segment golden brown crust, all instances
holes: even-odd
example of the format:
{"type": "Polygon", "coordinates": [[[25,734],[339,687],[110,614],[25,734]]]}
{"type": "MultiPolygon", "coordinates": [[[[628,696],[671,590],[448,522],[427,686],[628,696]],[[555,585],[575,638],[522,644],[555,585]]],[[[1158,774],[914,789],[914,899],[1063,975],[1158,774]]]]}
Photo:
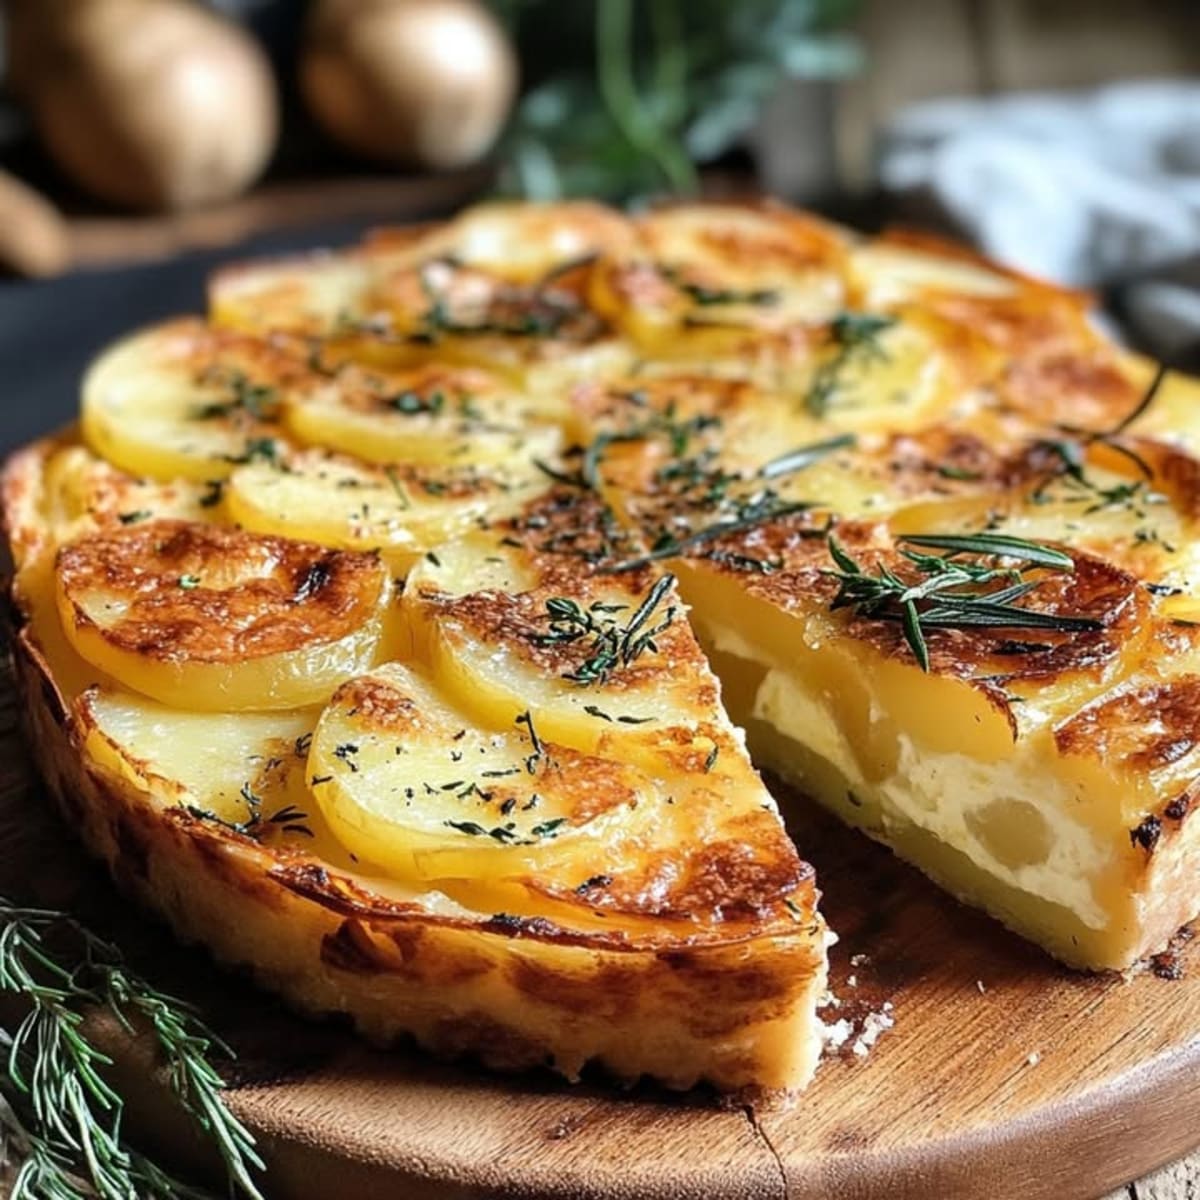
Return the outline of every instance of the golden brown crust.
{"type": "Polygon", "coordinates": [[[157,811],[125,783],[87,766],[80,735],[26,629],[12,643],[30,743],[55,799],[91,850],[105,860],[121,885],[164,915],[185,938],[204,941],[221,960],[248,965],[262,983],[282,991],[301,1009],[312,1012],[347,1011],[366,1035],[383,1042],[409,1033],[436,1054],[473,1057],[496,1069],[523,1069],[549,1061],[571,1077],[593,1057],[616,1076],[633,1079],[645,1071],[673,1087],[688,1087],[705,1077],[721,1088],[764,1093],[777,1101],[815,1065],[815,1044],[767,1037],[757,1052],[749,1033],[760,1023],[800,1021],[824,985],[822,938],[786,936],[759,943],[747,929],[718,937],[664,929],[636,939],[601,928],[587,934],[560,929],[546,919],[438,915],[413,902],[386,901],[287,848],[272,849],[179,810],[157,811]],[[647,1038],[645,1045],[623,1048],[611,1041],[612,1013],[617,1012],[647,1038]],[[714,1005],[731,1041],[712,1036],[714,1005]],[[761,947],[746,966],[745,948],[761,947]],[[500,1004],[505,995],[524,998],[517,1004],[500,1004]],[[498,1015],[522,1013],[516,1025],[498,1015]],[[230,904],[236,905],[237,920],[226,920],[230,904]]]}
{"type": "Polygon", "coordinates": [[[163,661],[233,663],[339,639],[359,628],[376,609],[386,576],[376,554],[330,550],[317,545],[188,522],[160,520],[87,536],[60,549],[55,567],[61,587],[72,604],[76,625],[96,628],[105,640],[118,649],[163,661]],[[118,621],[98,626],[86,598],[97,594],[127,598],[127,605],[118,621]]]}
{"type": "Polygon", "coordinates": [[[1055,730],[1055,741],[1060,753],[1093,755],[1122,770],[1132,773],[1153,772],[1177,763],[1200,747],[1200,676],[1186,676],[1179,679],[1119,692],[1087,707],[1055,730]]]}

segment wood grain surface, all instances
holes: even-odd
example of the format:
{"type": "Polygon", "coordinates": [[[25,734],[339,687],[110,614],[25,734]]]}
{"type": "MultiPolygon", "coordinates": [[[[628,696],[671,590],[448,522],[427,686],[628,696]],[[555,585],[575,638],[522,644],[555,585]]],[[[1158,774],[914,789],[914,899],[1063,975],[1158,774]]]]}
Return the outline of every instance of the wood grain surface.
{"type": "MultiPolygon", "coordinates": [[[[464,1065],[439,1065],[414,1052],[373,1050],[336,1025],[302,1023],[235,975],[216,971],[200,951],[183,949],[129,906],[76,850],[31,776],[11,698],[0,706],[0,888],[16,898],[72,907],[127,948],[136,966],[202,1007],[239,1054],[227,1068],[230,1104],[257,1132],[268,1162],[267,1191],[272,1200],[424,1200],[486,1196],[592,1198],[879,1200],[1092,1198],[1116,1188],[1129,1200],[1184,1200],[1195,1195],[1196,1170],[1183,1165],[1136,1185],[1124,1185],[1200,1144],[1200,948],[1180,941],[1175,980],[1144,971],[1128,978],[1072,975],[985,918],[950,901],[890,855],[784,795],[790,827],[823,883],[825,911],[842,938],[833,951],[833,981],[842,1006],[824,1014],[855,1026],[889,1002],[895,1022],[865,1058],[854,1053],[855,1032],[795,1108],[785,1114],[722,1110],[710,1095],[670,1096],[647,1087],[620,1093],[593,1079],[574,1087],[545,1076],[493,1077],[464,1065]]],[[[115,1055],[118,1082],[131,1096],[131,1128],[160,1153],[202,1166],[201,1145],[169,1103],[143,1045],[100,1021],[94,1030],[115,1055]]]]}

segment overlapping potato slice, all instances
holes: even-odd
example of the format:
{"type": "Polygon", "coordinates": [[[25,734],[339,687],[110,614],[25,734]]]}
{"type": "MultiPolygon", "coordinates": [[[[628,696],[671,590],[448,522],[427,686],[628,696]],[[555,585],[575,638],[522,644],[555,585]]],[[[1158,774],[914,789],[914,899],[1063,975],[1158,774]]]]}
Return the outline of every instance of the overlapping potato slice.
{"type": "Polygon", "coordinates": [[[643,825],[666,800],[651,779],[630,765],[586,755],[546,739],[529,712],[501,727],[485,725],[444,700],[428,681],[409,668],[393,663],[343,685],[322,715],[314,733],[309,759],[310,784],[332,829],[348,850],[403,877],[467,879],[548,870],[561,858],[600,853],[616,858],[619,844],[634,825],[643,825]]]}
{"type": "Polygon", "coordinates": [[[370,462],[463,464],[498,463],[520,456],[551,455],[557,443],[556,430],[542,420],[563,420],[566,406],[556,402],[549,410],[493,373],[473,368],[434,364],[398,372],[367,368],[345,361],[330,373],[329,385],[289,395],[284,407],[284,422],[294,437],[303,443],[342,451],[370,462]]]}
{"type": "Polygon", "coordinates": [[[310,375],[301,357],[281,344],[210,328],[196,318],[185,318],[136,333],[108,349],[90,368],[83,382],[82,429],[89,446],[109,462],[134,474],[161,480],[180,478],[203,481],[224,478],[239,462],[276,457],[281,451],[277,419],[282,391],[310,375]]]}
{"type": "MultiPolygon", "coordinates": [[[[948,297],[1010,298],[1035,286],[1032,280],[1019,277],[960,246],[928,235],[892,230],[879,238],[857,242],[847,254],[848,284],[856,301],[870,307],[889,309],[925,300],[933,293],[948,297]]],[[[1044,290],[1059,298],[1067,296],[1065,291],[1045,285],[1044,290]]]]}
{"type": "Polygon", "coordinates": [[[220,272],[211,285],[210,306],[215,321],[228,327],[260,332],[281,330],[327,338],[326,352],[332,359],[349,358],[379,366],[409,366],[425,362],[489,365],[544,390],[560,378],[618,368],[631,357],[590,304],[587,294],[595,254],[629,240],[629,225],[615,214],[588,203],[543,206],[485,205],[436,230],[386,232],[376,236],[363,248],[316,263],[304,260],[220,272]]]}
{"type": "Polygon", "coordinates": [[[643,760],[661,751],[662,745],[696,744],[702,759],[713,747],[712,733],[703,726],[716,710],[717,689],[699,654],[671,576],[644,570],[618,575],[592,576],[576,568],[568,571],[491,532],[479,532],[417,566],[408,579],[402,604],[417,640],[418,652],[427,656],[448,695],[491,726],[503,727],[528,710],[547,739],[590,752],[620,744],[622,754],[643,760]]]}
{"type": "Polygon", "coordinates": [[[220,498],[217,488],[185,479],[161,482],[141,478],[115,467],[80,444],[73,435],[41,441],[14,454],[4,482],[4,503],[9,535],[18,569],[41,550],[69,541],[85,532],[128,526],[159,517],[199,520],[211,519],[220,498]]]}
{"type": "Polygon", "coordinates": [[[157,520],[83,537],[61,548],[55,570],[56,603],[69,640],[80,655],[128,687],[184,710],[223,711],[290,708],[321,701],[343,680],[371,666],[385,649],[385,620],[392,586],[390,576],[376,555],[333,550],[318,545],[176,520],[157,520]]]}
{"type": "Polygon", "coordinates": [[[726,351],[744,340],[747,332],[769,332],[826,322],[844,308],[843,265],[847,244],[843,234],[818,221],[778,208],[704,204],[672,206],[649,214],[636,222],[638,241],[624,252],[613,253],[595,272],[591,294],[594,304],[629,334],[641,349],[670,357],[726,351]]]}
{"type": "Polygon", "coordinates": [[[546,478],[531,462],[516,461],[510,466],[475,467],[378,465],[321,450],[309,450],[291,455],[285,464],[253,463],[236,469],[223,490],[227,517],[244,529],[306,540],[341,549],[380,549],[393,569],[405,572],[418,558],[488,518],[516,511],[532,494],[544,490],[546,478]]]}
{"type": "Polygon", "coordinates": [[[91,687],[74,704],[84,726],[87,750],[98,765],[143,787],[163,807],[180,806],[250,832],[282,836],[287,825],[294,836],[310,837],[305,763],[310,735],[319,712],[302,709],[279,713],[197,713],[164,706],[141,695],[107,687],[91,687]]]}
{"type": "Polygon", "coordinates": [[[935,529],[949,534],[984,529],[1035,541],[1061,541],[1101,557],[1139,577],[1161,597],[1181,598],[1170,606],[1182,610],[1183,598],[1196,595],[1200,584],[1200,552],[1197,548],[1200,486],[1200,464],[1181,451],[1146,439],[1124,438],[1118,444],[1061,432],[1057,437],[1031,440],[1009,455],[995,456],[989,465],[979,459],[979,470],[950,468],[958,477],[939,495],[910,496],[894,515],[893,528],[900,532],[935,529]]]}

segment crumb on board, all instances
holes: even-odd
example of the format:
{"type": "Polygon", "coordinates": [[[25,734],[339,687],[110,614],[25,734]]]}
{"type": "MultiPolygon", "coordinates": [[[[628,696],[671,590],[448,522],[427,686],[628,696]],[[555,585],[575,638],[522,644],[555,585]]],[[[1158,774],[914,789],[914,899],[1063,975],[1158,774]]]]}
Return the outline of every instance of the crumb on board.
{"type": "Polygon", "coordinates": [[[976,988],[980,994],[985,994],[986,990],[985,986],[982,980],[976,979],[976,988]]]}
{"type": "MultiPolygon", "coordinates": [[[[885,1001],[879,1009],[871,1010],[855,1020],[841,1015],[835,1020],[822,1023],[822,1050],[824,1055],[839,1054],[847,1050],[857,1059],[865,1058],[880,1036],[895,1025],[892,1001],[885,1001]]],[[[836,1001],[827,1007],[840,1008],[840,1002],[836,1001]]]]}
{"type": "Polygon", "coordinates": [[[1026,1064],[1031,1067],[1038,1065],[1041,1059],[1041,1054],[1037,1051],[1033,1051],[1026,1057],[1026,1064]]]}
{"type": "Polygon", "coordinates": [[[821,1022],[821,1036],[823,1053],[834,1053],[841,1049],[853,1034],[854,1026],[850,1021],[844,1018],[840,1018],[835,1022],[821,1022]]]}
{"type": "Polygon", "coordinates": [[[863,1020],[860,1032],[851,1048],[853,1055],[863,1059],[875,1044],[882,1033],[894,1026],[895,1022],[891,1012],[892,1007],[891,1002],[885,1002],[881,1010],[869,1013],[863,1020]]]}

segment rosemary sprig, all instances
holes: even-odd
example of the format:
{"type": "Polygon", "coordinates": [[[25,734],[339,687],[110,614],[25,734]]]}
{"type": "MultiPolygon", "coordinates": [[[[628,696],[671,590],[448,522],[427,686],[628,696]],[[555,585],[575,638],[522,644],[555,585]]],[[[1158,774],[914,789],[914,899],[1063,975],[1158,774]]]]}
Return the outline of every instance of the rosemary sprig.
{"type": "Polygon", "coordinates": [[[155,987],[128,969],[117,946],[100,938],[66,913],[20,906],[0,896],[0,990],[19,996],[30,1010],[14,1031],[0,1033],[8,1061],[0,1082],[0,1118],[4,1139],[23,1159],[13,1186],[12,1200],[81,1200],[94,1194],[105,1200],[134,1200],[199,1195],[127,1145],[121,1125],[123,1100],[101,1073],[111,1061],[88,1037],[83,1021],[87,1008],[105,1008],[130,1032],[136,1024],[147,1026],[163,1059],[173,1095],[215,1145],[225,1164],[230,1184],[251,1200],[263,1200],[250,1172],[263,1167],[250,1133],[223,1104],[220,1094],[224,1084],[210,1060],[214,1053],[232,1057],[232,1051],[185,1003],[155,987]],[[59,937],[72,949],[60,948],[59,937]]]}
{"type": "Polygon", "coordinates": [[[861,618],[900,622],[906,642],[923,671],[931,669],[926,633],[929,628],[1037,628],[1069,633],[1099,631],[1103,624],[1092,618],[1059,615],[1022,607],[1015,602],[1034,592],[1043,580],[1026,578],[1028,569],[1071,572],[1075,564],[1068,554],[1043,544],[1001,534],[938,535],[934,534],[905,535],[896,541],[947,553],[929,554],[901,547],[900,552],[917,576],[906,580],[889,567],[878,565],[874,573],[864,570],[831,532],[827,539],[828,551],[837,569],[825,572],[839,583],[830,609],[851,608],[861,618]],[[998,560],[1011,560],[1015,565],[1004,565],[998,560]]]}
{"type": "Polygon", "coordinates": [[[817,370],[804,397],[804,405],[810,413],[818,417],[826,415],[842,382],[842,374],[851,361],[886,361],[887,356],[879,344],[879,337],[896,322],[894,317],[865,313],[845,312],[834,318],[830,326],[830,340],[836,351],[817,370]]]}

